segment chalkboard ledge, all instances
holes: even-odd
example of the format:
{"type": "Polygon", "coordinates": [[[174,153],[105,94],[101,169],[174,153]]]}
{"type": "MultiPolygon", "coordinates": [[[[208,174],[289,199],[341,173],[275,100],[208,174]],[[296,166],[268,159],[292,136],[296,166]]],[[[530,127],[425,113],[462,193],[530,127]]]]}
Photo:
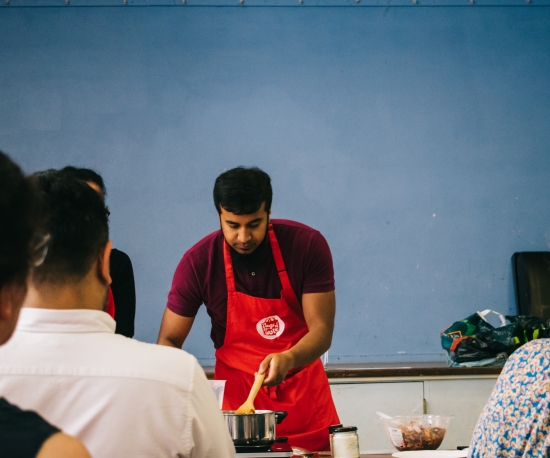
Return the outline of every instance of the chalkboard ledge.
{"type": "MultiPolygon", "coordinates": [[[[503,368],[499,367],[465,367],[457,368],[447,366],[445,362],[414,362],[392,363],[370,363],[330,364],[325,368],[328,379],[371,378],[398,377],[423,377],[468,376],[487,375],[498,376],[503,368]]],[[[214,379],[214,367],[205,365],[204,369],[208,379],[214,379]]]]}

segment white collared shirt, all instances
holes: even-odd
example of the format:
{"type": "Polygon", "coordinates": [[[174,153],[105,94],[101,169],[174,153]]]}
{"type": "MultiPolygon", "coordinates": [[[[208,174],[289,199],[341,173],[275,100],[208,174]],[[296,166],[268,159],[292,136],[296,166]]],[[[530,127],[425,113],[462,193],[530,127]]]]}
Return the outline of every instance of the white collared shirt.
{"type": "Polygon", "coordinates": [[[81,439],[95,458],[138,457],[214,457],[218,458],[233,457],[235,450],[216,400],[203,371],[194,357],[181,350],[141,342],[114,334],[115,322],[107,313],[91,310],[61,310],[22,308],[16,331],[8,343],[0,347],[0,395],[22,408],[35,411],[65,432],[81,439]]]}

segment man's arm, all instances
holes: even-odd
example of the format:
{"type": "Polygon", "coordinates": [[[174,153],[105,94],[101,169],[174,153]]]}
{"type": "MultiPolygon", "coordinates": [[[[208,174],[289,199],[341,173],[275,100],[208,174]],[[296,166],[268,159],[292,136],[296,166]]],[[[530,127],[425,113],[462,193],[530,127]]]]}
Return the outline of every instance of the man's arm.
{"type": "Polygon", "coordinates": [[[263,373],[267,371],[267,375],[264,381],[264,385],[271,386],[276,385],[282,382],[290,369],[303,366],[310,363],[319,357],[330,348],[334,326],[335,308],[335,293],[333,292],[303,294],[302,299],[302,306],[304,315],[309,331],[299,342],[287,351],[268,355],[261,363],[258,372],[263,373]]]}
{"type": "Polygon", "coordinates": [[[178,315],[166,308],[162,320],[157,343],[161,345],[170,346],[177,348],[181,348],[189,333],[193,324],[195,317],[186,317],[178,315]]]}

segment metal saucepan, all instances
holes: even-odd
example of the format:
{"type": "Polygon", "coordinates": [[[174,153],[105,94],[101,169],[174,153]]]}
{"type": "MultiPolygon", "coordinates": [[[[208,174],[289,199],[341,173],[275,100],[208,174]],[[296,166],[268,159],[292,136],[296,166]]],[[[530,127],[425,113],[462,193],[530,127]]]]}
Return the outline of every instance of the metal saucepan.
{"type": "Polygon", "coordinates": [[[235,411],[222,411],[226,423],[231,437],[235,446],[258,445],[270,445],[274,442],[276,437],[275,430],[275,425],[281,423],[283,419],[287,416],[287,412],[283,411],[258,410],[253,414],[235,414],[235,411]]]}

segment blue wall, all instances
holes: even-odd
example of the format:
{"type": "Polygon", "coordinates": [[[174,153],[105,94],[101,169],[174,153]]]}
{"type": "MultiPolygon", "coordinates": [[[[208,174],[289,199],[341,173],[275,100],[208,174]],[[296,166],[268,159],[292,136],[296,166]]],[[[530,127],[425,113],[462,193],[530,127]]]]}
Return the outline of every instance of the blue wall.
{"type": "MultiPolygon", "coordinates": [[[[273,216],[299,220],[323,231],[332,249],[336,271],[338,312],[330,362],[442,360],[438,333],[449,323],[485,307],[512,314],[515,309],[510,262],[512,252],[547,250],[550,240],[550,7],[518,3],[514,6],[414,7],[195,7],[191,6],[119,7],[20,7],[15,4],[0,7],[0,148],[13,156],[28,172],[71,164],[97,168],[107,181],[114,245],[130,254],[134,264],[138,303],[136,338],[155,342],[173,271],[184,251],[219,224],[210,196],[215,176],[236,165],[259,165],[271,174],[275,190],[273,216]]],[[[203,310],[185,347],[206,364],[213,362],[208,319],[203,310]]]]}

